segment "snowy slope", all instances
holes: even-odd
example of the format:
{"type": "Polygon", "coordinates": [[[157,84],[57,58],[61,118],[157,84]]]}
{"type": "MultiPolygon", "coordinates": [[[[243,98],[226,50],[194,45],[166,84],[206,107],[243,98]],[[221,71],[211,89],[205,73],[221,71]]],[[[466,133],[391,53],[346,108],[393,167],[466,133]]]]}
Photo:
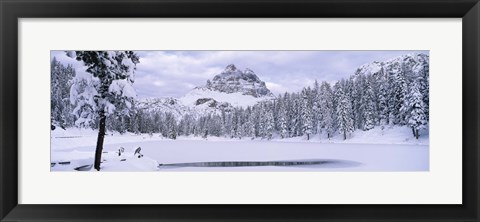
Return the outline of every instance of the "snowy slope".
{"type": "Polygon", "coordinates": [[[186,113],[193,113],[194,109],[193,111],[191,107],[185,105],[180,101],[175,98],[168,97],[164,98],[147,98],[139,99],[136,103],[137,108],[141,110],[147,110],[150,112],[169,112],[173,114],[175,118],[175,119],[179,119],[183,117],[186,113]]]}
{"type": "Polygon", "coordinates": [[[259,102],[269,99],[274,98],[265,96],[263,97],[254,97],[249,95],[245,95],[240,92],[226,93],[205,88],[196,88],[188,93],[183,97],[178,99],[188,106],[192,107],[196,106],[200,106],[203,104],[202,101],[197,101],[200,99],[212,99],[220,103],[228,103],[235,107],[242,107],[246,108],[248,106],[252,106],[259,102]]]}

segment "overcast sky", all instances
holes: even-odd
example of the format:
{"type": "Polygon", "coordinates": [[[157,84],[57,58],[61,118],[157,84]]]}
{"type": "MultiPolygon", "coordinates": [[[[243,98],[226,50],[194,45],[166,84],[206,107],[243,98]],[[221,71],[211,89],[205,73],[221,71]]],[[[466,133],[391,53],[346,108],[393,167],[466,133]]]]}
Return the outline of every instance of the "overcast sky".
{"type": "MultiPolygon", "coordinates": [[[[266,82],[267,87],[275,94],[286,92],[299,91],[302,87],[313,84],[316,78],[319,82],[326,81],[331,83],[354,74],[355,70],[361,65],[375,61],[381,61],[405,54],[416,52],[428,53],[428,51],[136,51],[140,58],[140,62],[137,66],[134,86],[139,97],[163,97],[168,96],[181,97],[196,86],[204,85],[206,81],[222,71],[227,65],[232,64],[242,70],[249,68],[253,70],[261,80],[266,82]]],[[[63,51],[52,51],[52,55],[65,64],[73,64],[76,69],[84,69],[80,63],[71,58],[67,57],[63,51]]]]}

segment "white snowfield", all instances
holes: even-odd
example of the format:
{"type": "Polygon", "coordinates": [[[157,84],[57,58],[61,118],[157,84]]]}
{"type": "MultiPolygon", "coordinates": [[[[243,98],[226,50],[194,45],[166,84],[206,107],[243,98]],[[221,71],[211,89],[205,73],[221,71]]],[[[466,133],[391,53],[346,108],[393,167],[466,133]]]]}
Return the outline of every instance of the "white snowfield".
{"type": "Polygon", "coordinates": [[[255,97],[247,95],[243,95],[243,94],[239,92],[233,93],[225,93],[211,90],[203,88],[196,88],[188,93],[183,97],[178,99],[188,106],[197,108],[194,103],[199,99],[204,98],[210,98],[215,100],[218,102],[225,102],[230,103],[233,107],[240,107],[247,108],[248,106],[252,106],[262,101],[273,99],[274,97],[267,96],[259,97],[255,97]]]}
{"type": "MultiPolygon", "coordinates": [[[[205,139],[197,137],[180,137],[176,140],[166,139],[158,135],[108,134],[105,138],[104,152],[102,156],[102,171],[256,171],[365,171],[429,171],[429,161],[428,131],[423,132],[419,140],[413,138],[410,128],[396,126],[382,130],[378,127],[369,131],[356,131],[351,138],[343,141],[340,134],[331,139],[315,137],[310,140],[302,137],[283,139],[276,137],[271,140],[267,140],[244,138],[243,140],[213,137],[205,139]],[[266,161],[277,162],[291,166],[253,166],[231,167],[205,167],[211,162],[227,162],[235,164],[241,162],[262,163],[266,161]],[[134,150],[141,146],[141,152],[144,156],[140,158],[134,154],[134,150]],[[120,147],[126,148],[124,152],[118,155],[120,147]]],[[[59,129],[51,132],[51,155],[52,171],[73,171],[76,167],[87,166],[93,163],[97,132],[92,130],[69,129],[65,130],[59,129]]],[[[92,167],[86,170],[95,171],[92,167]]]]}
{"type": "Polygon", "coordinates": [[[251,107],[260,102],[274,99],[274,96],[269,96],[255,97],[248,95],[244,95],[240,92],[232,93],[225,93],[204,88],[195,88],[184,96],[178,99],[169,97],[161,98],[146,98],[139,100],[138,105],[140,107],[151,111],[164,112],[168,112],[172,113],[177,121],[180,121],[186,113],[198,117],[210,113],[220,115],[222,110],[218,106],[227,104],[231,107],[240,107],[244,108],[251,107]],[[206,100],[206,102],[199,104],[196,103],[200,100],[206,100]],[[212,103],[214,102],[219,104],[214,105],[212,103]]]}

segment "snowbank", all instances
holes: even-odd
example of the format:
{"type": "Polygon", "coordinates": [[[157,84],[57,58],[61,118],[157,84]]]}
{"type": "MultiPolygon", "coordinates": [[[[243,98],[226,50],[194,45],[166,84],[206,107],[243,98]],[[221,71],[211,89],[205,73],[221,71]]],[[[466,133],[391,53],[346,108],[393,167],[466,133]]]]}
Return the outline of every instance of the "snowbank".
{"type": "Polygon", "coordinates": [[[316,135],[311,136],[310,140],[307,140],[306,137],[299,137],[282,139],[277,136],[273,139],[274,141],[291,142],[306,142],[329,143],[341,143],[364,144],[386,144],[425,145],[429,145],[429,133],[428,129],[420,131],[420,136],[418,140],[413,137],[412,132],[410,127],[404,126],[385,126],[383,130],[381,127],[376,127],[368,131],[358,130],[354,132],[347,136],[347,140],[343,140],[343,135],[339,134],[335,134],[332,138],[328,139],[326,134],[316,135]]]}
{"type": "MultiPolygon", "coordinates": [[[[148,157],[138,155],[134,153],[135,148],[131,148],[119,155],[118,150],[108,149],[110,150],[102,152],[102,158],[101,171],[153,171],[158,170],[158,162],[148,157]]],[[[75,150],[71,151],[53,151],[51,157],[51,171],[73,171],[79,168],[88,169],[79,171],[97,171],[91,166],[94,162],[94,151],[82,151],[75,150]]]]}

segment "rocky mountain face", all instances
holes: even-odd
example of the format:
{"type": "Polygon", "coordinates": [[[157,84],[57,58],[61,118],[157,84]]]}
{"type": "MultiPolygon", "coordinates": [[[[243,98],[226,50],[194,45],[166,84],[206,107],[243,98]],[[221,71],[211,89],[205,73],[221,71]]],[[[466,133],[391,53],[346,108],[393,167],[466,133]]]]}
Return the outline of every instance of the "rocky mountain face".
{"type": "Polygon", "coordinates": [[[360,66],[356,71],[355,75],[361,75],[361,74],[365,75],[370,74],[375,75],[380,73],[389,74],[393,74],[402,72],[407,75],[413,73],[417,73],[421,71],[426,67],[428,67],[429,63],[429,55],[421,53],[412,53],[404,55],[388,60],[380,62],[376,61],[360,66]]]}
{"type": "Polygon", "coordinates": [[[226,67],[222,72],[216,75],[203,86],[196,87],[179,100],[188,106],[192,106],[203,111],[213,108],[214,109],[227,110],[238,106],[243,107],[252,106],[261,101],[272,98],[275,98],[262,80],[251,70],[247,68],[243,71],[239,70],[235,65],[231,64],[226,67]]]}
{"type": "Polygon", "coordinates": [[[266,86],[265,82],[261,81],[258,77],[252,70],[247,68],[243,71],[237,69],[235,65],[230,64],[219,74],[215,76],[212,80],[208,80],[204,88],[215,91],[226,93],[240,93],[243,95],[247,95],[255,97],[274,96],[266,86]]]}

